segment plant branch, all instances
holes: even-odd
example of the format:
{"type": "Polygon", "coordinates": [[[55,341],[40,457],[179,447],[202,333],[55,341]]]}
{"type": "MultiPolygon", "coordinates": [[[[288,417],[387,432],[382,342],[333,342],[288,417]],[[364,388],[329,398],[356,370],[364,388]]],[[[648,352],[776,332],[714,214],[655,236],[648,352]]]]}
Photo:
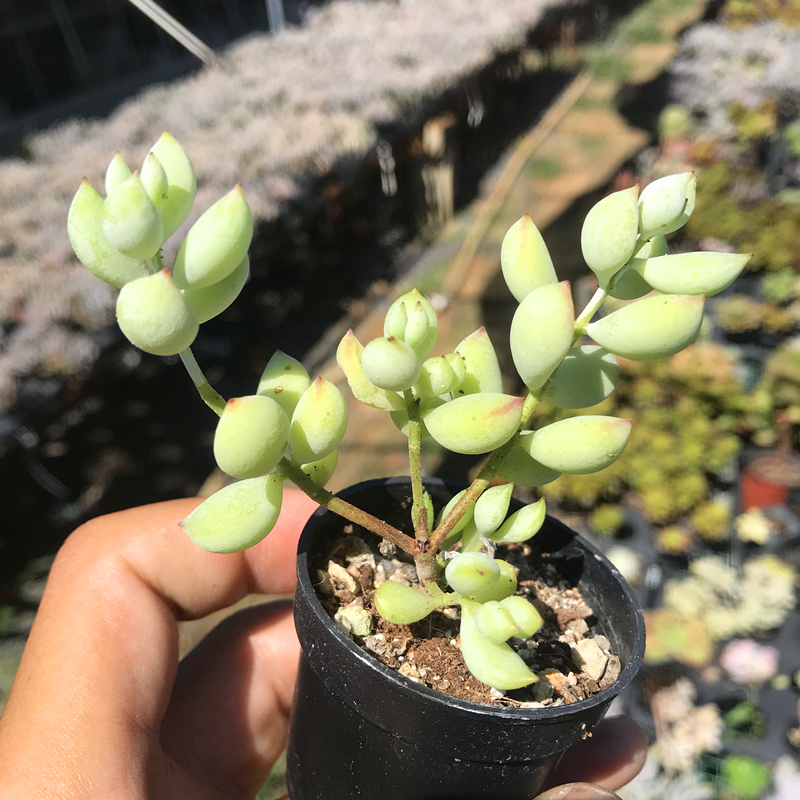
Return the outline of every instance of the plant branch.
{"type": "Polygon", "coordinates": [[[316,502],[329,510],[391,542],[404,551],[414,556],[420,554],[420,548],[416,540],[383,521],[337,497],[316,483],[299,467],[284,457],[280,461],[276,472],[292,481],[295,485],[316,502]]]}
{"type": "Polygon", "coordinates": [[[199,393],[204,402],[220,417],[223,413],[226,403],[225,399],[215,391],[206,378],[198,364],[190,347],[178,354],[199,393]]]}
{"type": "Polygon", "coordinates": [[[592,318],[608,295],[611,287],[611,282],[604,288],[598,287],[593,296],[576,320],[574,325],[573,346],[581,336],[586,333],[586,329],[592,318]]]}
{"type": "Polygon", "coordinates": [[[408,421],[408,441],[410,474],[412,486],[413,507],[412,520],[416,539],[420,542],[427,541],[432,520],[428,520],[423,495],[423,489],[421,465],[421,428],[422,424],[419,412],[419,401],[412,396],[409,392],[405,392],[405,398],[407,403],[408,421]]]}

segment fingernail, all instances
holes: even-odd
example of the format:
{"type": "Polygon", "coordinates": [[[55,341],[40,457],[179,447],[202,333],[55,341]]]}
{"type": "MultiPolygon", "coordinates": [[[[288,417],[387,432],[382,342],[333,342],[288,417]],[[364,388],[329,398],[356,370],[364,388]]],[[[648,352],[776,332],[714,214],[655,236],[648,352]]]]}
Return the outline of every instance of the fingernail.
{"type": "Polygon", "coordinates": [[[550,789],[541,794],[536,796],[533,800],[620,800],[619,796],[615,793],[597,785],[580,782],[576,783],[564,784],[550,789]]]}

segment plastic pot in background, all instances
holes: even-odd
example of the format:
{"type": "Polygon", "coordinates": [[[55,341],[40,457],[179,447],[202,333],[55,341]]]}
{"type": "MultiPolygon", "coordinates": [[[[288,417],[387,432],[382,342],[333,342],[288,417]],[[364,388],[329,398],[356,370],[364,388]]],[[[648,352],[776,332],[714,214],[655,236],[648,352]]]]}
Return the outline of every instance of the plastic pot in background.
{"type": "MultiPolygon", "coordinates": [[[[644,619],[637,600],[617,570],[597,550],[559,522],[549,517],[534,541],[550,563],[576,582],[599,621],[595,631],[606,636],[623,664],[617,682],[594,697],[566,706],[529,709],[498,707],[455,699],[413,682],[375,660],[341,632],[322,607],[315,594],[312,573],[315,554],[342,535],[342,520],[321,508],[308,521],[299,543],[295,619],[302,650],[288,746],[287,780],[291,800],[343,800],[386,797],[413,800],[528,800],[539,792],[565,749],[587,735],[602,718],[614,698],[629,684],[641,664],[645,647],[644,619]]],[[[381,517],[388,503],[404,503],[411,494],[408,478],[395,478],[358,484],[341,493],[348,501],[381,517]]],[[[454,493],[442,481],[425,482],[438,510],[454,493]]]]}
{"type": "Polygon", "coordinates": [[[740,503],[742,512],[752,508],[764,508],[777,505],[785,505],[789,498],[790,490],[800,486],[800,460],[792,454],[788,454],[777,451],[759,455],[750,460],[742,472],[740,480],[740,503]]]}

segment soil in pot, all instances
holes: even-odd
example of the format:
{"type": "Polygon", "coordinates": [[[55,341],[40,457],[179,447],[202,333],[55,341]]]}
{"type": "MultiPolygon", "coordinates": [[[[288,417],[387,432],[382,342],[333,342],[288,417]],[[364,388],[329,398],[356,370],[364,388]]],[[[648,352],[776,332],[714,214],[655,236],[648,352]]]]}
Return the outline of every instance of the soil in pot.
{"type": "MultiPolygon", "coordinates": [[[[402,676],[454,697],[475,702],[516,707],[536,707],[567,704],[591,697],[614,683],[620,674],[620,657],[610,651],[609,639],[592,631],[598,622],[572,576],[560,574],[544,560],[536,542],[499,546],[495,556],[508,561],[519,569],[517,594],[524,596],[536,607],[544,622],[539,631],[527,640],[511,640],[511,644],[539,678],[532,686],[503,694],[486,686],[469,673],[459,646],[459,624],[457,607],[434,612],[420,622],[405,626],[389,622],[377,613],[374,603],[375,590],[386,579],[415,587],[417,580],[413,562],[404,553],[382,554],[375,544],[375,535],[343,521],[342,534],[314,565],[318,575],[317,596],[333,620],[343,608],[367,609],[373,617],[367,633],[354,631],[345,619],[339,619],[340,628],[365,650],[402,676]]],[[[398,527],[408,520],[411,504],[410,498],[399,505],[397,518],[389,522],[398,527]]]]}

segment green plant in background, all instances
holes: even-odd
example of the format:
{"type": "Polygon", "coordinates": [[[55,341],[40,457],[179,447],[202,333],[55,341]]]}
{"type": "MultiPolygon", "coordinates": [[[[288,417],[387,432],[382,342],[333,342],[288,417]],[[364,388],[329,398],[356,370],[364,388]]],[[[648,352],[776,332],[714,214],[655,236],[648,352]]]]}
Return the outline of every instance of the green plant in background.
{"type": "Polygon", "coordinates": [[[693,527],[703,539],[714,541],[720,541],[729,537],[729,530],[731,519],[731,510],[728,504],[722,501],[712,501],[700,504],[691,514],[690,519],[693,527]]]}
{"type": "Polygon", "coordinates": [[[760,292],[763,299],[768,302],[777,305],[784,305],[798,297],[798,275],[791,269],[786,268],[763,276],[760,281],[760,292]]]}
{"type": "Polygon", "coordinates": [[[757,800],[770,785],[772,781],[770,769],[763,762],[748,756],[731,754],[723,757],[721,774],[726,786],[722,796],[731,800],[757,800]]]}
{"type": "Polygon", "coordinates": [[[800,25],[800,2],[796,0],[726,0],[721,13],[723,19],[731,27],[736,28],[749,26],[761,21],[777,20],[790,27],[800,25]]]}
{"type": "Polygon", "coordinates": [[[737,294],[720,300],[716,307],[718,324],[725,332],[733,334],[745,333],[758,330],[762,325],[764,318],[764,308],[760,302],[752,300],[748,295],[737,294]]]}
{"type": "Polygon", "coordinates": [[[589,523],[594,530],[601,535],[606,536],[612,536],[618,533],[622,528],[625,522],[624,510],[619,505],[603,504],[596,507],[589,516],[589,523]]]}
{"type": "Polygon", "coordinates": [[[706,666],[710,663],[714,653],[714,641],[704,621],[700,619],[688,618],[670,609],[659,608],[646,610],[645,615],[647,635],[647,645],[645,661],[652,664],[658,664],[676,660],[698,668],[706,666]]]}
{"type": "Polygon", "coordinates": [[[694,543],[694,538],[691,532],[687,528],[677,525],[673,525],[657,529],[654,535],[654,541],[657,547],[660,551],[669,555],[676,555],[681,556],[687,554],[694,543]]]}
{"type": "Polygon", "coordinates": [[[678,104],[668,104],[660,113],[658,119],[657,128],[660,141],[667,141],[686,138],[691,133],[692,127],[691,115],[685,107],[678,104]]]}
{"type": "MultiPolygon", "coordinates": [[[[280,513],[284,482],[291,481],[318,503],[407,553],[416,567],[419,588],[386,581],[375,592],[375,607],[385,619],[402,625],[418,621],[440,606],[459,606],[461,651],[471,673],[491,687],[508,691],[538,680],[507,640],[532,636],[542,623],[537,610],[517,590],[517,569],[493,555],[497,543],[521,543],[537,533],[545,517],[544,499],[507,516],[514,484],[535,488],[564,473],[580,475],[598,472],[616,461],[628,442],[632,420],[596,413],[560,419],[531,432],[528,426],[541,399],[566,410],[595,407],[612,393],[618,376],[618,356],[636,360],[669,357],[687,347],[700,331],[705,296],[725,289],[743,269],[747,256],[710,253],[639,256],[645,244],[686,224],[695,202],[694,174],[672,175],[649,184],[639,197],[638,186],[607,196],[588,213],[581,234],[581,251],[600,284],[595,296],[576,318],[568,282],[559,282],[544,241],[527,214],[509,230],[502,244],[502,274],[519,305],[511,323],[510,342],[514,365],[529,393],[523,398],[505,394],[497,356],[484,328],[470,335],[450,353],[432,356],[439,325],[433,306],[415,289],[401,296],[387,310],[383,335],[362,345],[350,330],[340,343],[336,357],[357,400],[388,413],[407,439],[413,499],[407,530],[399,530],[323,489],[337,465],[337,450],[347,428],[347,403],[336,386],[320,377],[313,380],[298,361],[277,351],[267,365],[254,394],[225,400],[211,387],[190,349],[201,324],[227,309],[246,283],[253,221],[240,184],[204,212],[185,234],[171,271],[162,264],[161,247],[189,215],[195,196],[194,171],[180,145],[166,132],[147,156],[140,172],[131,172],[119,153],[108,166],[105,199],[84,180],[69,210],[68,231],[78,257],[93,273],[120,289],[116,307],[119,326],[130,342],[151,354],[180,357],[201,397],[220,416],[212,447],[219,468],[239,480],[210,496],[180,524],[198,546],[216,553],[239,552],[268,536],[280,513]],[[451,452],[468,455],[492,453],[471,485],[438,511],[423,487],[420,456],[422,440],[429,437],[451,452]],[[661,292],[591,321],[625,267],[661,292]],[[497,474],[509,483],[490,486],[497,474]],[[597,344],[579,344],[585,334],[597,344]]],[[[357,635],[368,635],[372,617],[365,608],[342,607],[342,624],[357,635]]]]}

